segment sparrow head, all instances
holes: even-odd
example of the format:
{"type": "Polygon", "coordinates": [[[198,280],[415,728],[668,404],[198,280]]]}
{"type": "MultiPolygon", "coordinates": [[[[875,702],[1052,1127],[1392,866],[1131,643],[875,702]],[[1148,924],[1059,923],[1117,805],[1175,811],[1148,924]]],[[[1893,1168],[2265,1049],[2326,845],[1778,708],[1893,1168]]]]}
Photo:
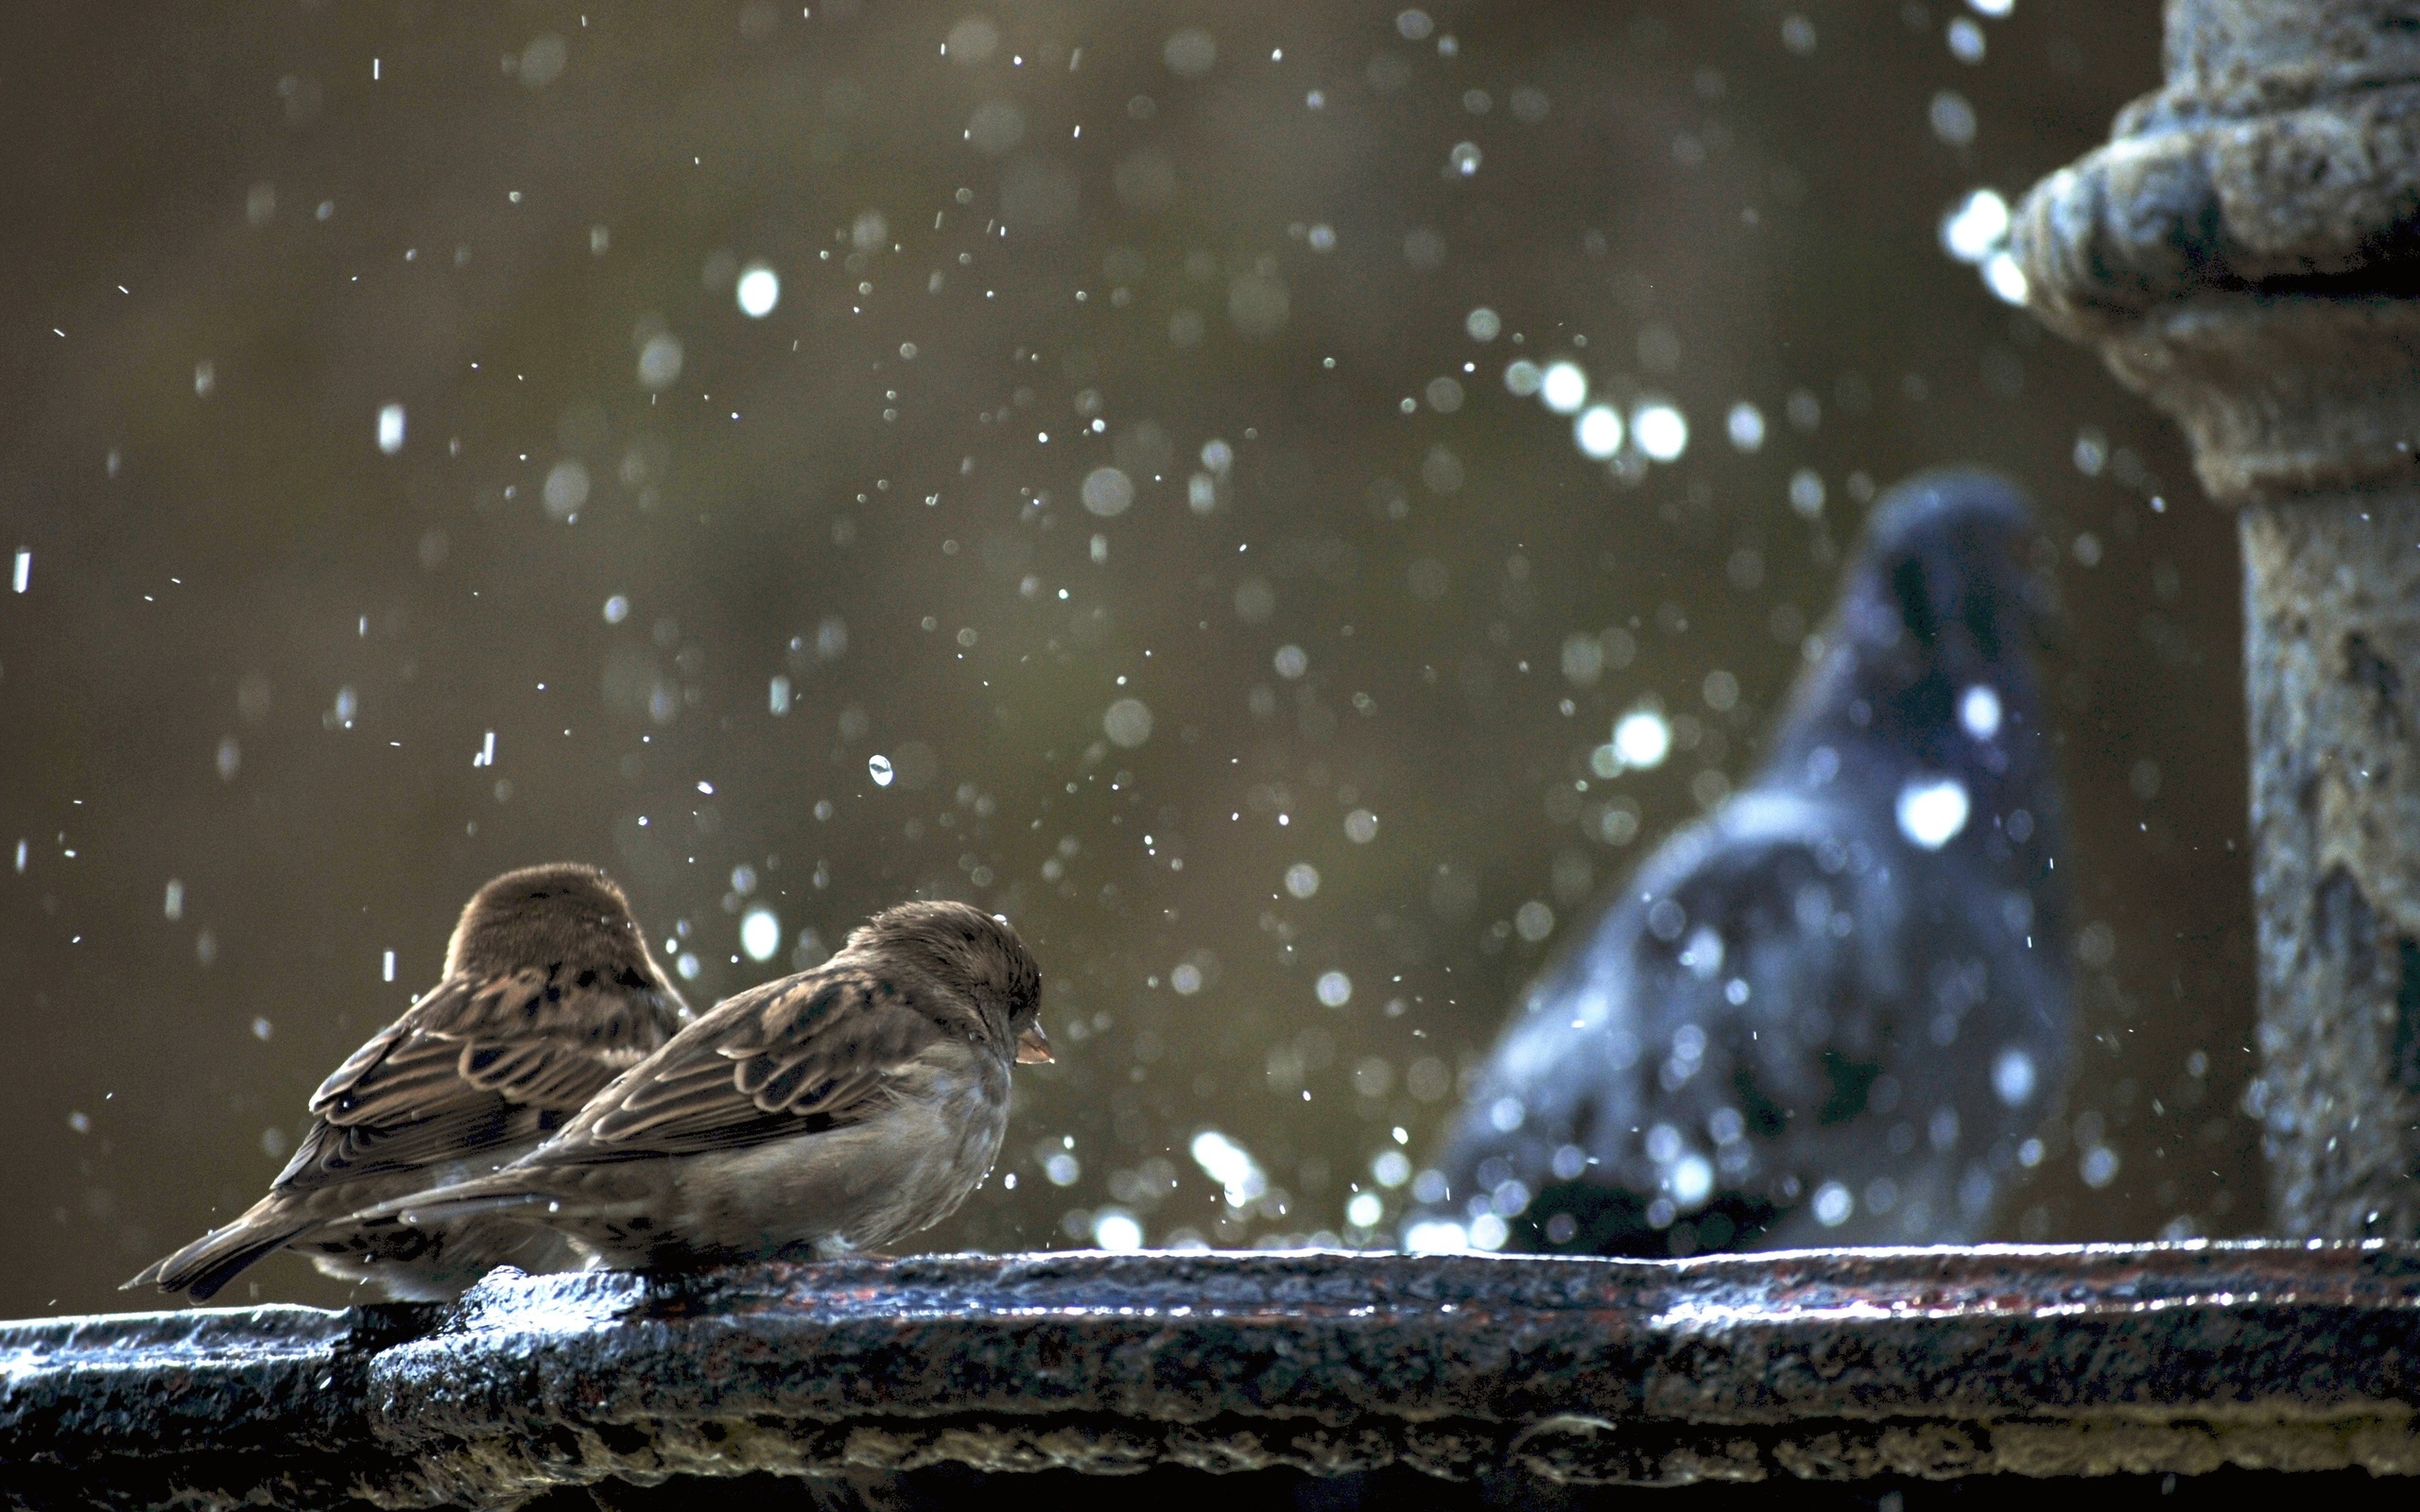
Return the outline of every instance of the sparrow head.
{"type": "Polygon", "coordinates": [[[483,885],[465,907],[446,950],[446,974],[502,974],[531,966],[561,967],[573,973],[591,970],[632,987],[654,988],[677,1005],[679,997],[654,964],[624,893],[604,872],[584,864],[558,862],[507,872],[483,885]]]}
{"type": "Polygon", "coordinates": [[[959,902],[911,902],[881,912],[850,935],[846,951],[893,960],[925,973],[944,988],[971,999],[1013,1045],[1020,1063],[1046,1062],[1053,1058],[1038,1017],[1042,985],[1039,968],[1029,949],[1006,920],[959,902]]]}
{"type": "Polygon", "coordinates": [[[1869,523],[1859,568],[1867,592],[1850,596],[1868,610],[1850,629],[1862,640],[1907,643],[1902,654],[1935,664],[1988,668],[2043,645],[2057,617],[2051,579],[2033,568],[2034,547],[2039,538],[2024,497],[2008,479],[1978,470],[1949,469],[1923,473],[1898,486],[1878,505],[1869,523]]]}

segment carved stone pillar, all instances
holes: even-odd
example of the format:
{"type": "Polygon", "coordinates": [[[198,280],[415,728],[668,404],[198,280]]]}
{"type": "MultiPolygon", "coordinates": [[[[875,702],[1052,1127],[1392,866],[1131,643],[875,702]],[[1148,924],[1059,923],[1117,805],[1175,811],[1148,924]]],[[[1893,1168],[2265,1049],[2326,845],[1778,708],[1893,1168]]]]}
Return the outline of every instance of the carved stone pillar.
{"type": "Polygon", "coordinates": [[[2262,1074],[2253,1097],[2266,1123],[2274,1228],[2296,1237],[2420,1236],[2420,6],[2410,0],[2168,0],[2167,86],[2119,112],[2110,144],[2035,186],[2018,215],[2014,242],[2037,315],[2064,335],[2100,348],[2113,372],[2184,425],[2209,496],[2238,512],[2244,561],[2262,1074]]]}

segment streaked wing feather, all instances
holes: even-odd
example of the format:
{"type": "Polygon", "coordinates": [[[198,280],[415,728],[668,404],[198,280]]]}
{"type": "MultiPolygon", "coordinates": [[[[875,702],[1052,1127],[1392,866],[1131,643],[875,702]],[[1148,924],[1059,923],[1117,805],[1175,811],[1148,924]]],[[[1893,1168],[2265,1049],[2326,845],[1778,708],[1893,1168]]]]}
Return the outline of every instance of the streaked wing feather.
{"type": "Polygon", "coordinates": [[[930,1014],[897,986],[855,967],[835,967],[767,987],[729,1001],[677,1037],[651,1071],[628,1078],[584,1112],[575,1126],[579,1135],[550,1148],[549,1161],[609,1160],[738,1146],[856,1122],[877,1106],[887,1079],[944,1032],[930,1014]]]}
{"type": "Polygon", "coordinates": [[[459,1160],[482,1150],[528,1143],[543,1136],[541,1110],[488,1096],[479,1106],[456,1109],[408,1123],[384,1125],[315,1124],[272,1189],[290,1194],[372,1176],[413,1171],[441,1161],[459,1160]]]}
{"type": "Polygon", "coordinates": [[[541,1138],[552,1124],[574,1113],[622,1071],[662,1044],[662,1005],[653,992],[604,978],[567,986],[550,982],[544,970],[527,969],[489,979],[449,978],[361,1048],[321,1085],[310,1107],[319,1119],[275,1186],[291,1192],[379,1172],[398,1172],[541,1138]]]}

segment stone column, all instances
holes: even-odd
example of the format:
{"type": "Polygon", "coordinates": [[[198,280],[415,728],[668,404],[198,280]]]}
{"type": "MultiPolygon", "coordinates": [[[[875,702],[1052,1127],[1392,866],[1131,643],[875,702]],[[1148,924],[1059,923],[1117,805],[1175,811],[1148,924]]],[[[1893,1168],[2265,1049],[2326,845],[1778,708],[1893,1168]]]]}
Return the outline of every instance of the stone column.
{"type": "Polygon", "coordinates": [[[2420,1238],[2420,7],[2408,0],[2168,0],[2165,88],[2119,112],[2110,144],[2036,185],[2018,214],[2014,242],[2036,315],[2066,336],[2099,347],[2114,373],[2184,425],[2209,497],[2238,512],[2244,561],[2262,1074],[2252,1096],[2266,1124],[2274,1229],[2292,1236],[2420,1238]]]}

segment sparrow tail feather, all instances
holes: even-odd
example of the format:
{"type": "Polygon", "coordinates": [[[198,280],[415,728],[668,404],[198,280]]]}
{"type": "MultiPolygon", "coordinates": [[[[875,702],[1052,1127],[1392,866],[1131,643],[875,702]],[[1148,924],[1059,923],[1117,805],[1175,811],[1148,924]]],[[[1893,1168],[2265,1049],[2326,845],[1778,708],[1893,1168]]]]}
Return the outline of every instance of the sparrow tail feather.
{"type": "Polygon", "coordinates": [[[308,1230],[310,1224],[269,1227],[239,1223],[207,1234],[151,1265],[121,1287],[128,1290],[148,1283],[169,1293],[183,1292],[195,1302],[206,1301],[245,1270],[308,1230]]]}

